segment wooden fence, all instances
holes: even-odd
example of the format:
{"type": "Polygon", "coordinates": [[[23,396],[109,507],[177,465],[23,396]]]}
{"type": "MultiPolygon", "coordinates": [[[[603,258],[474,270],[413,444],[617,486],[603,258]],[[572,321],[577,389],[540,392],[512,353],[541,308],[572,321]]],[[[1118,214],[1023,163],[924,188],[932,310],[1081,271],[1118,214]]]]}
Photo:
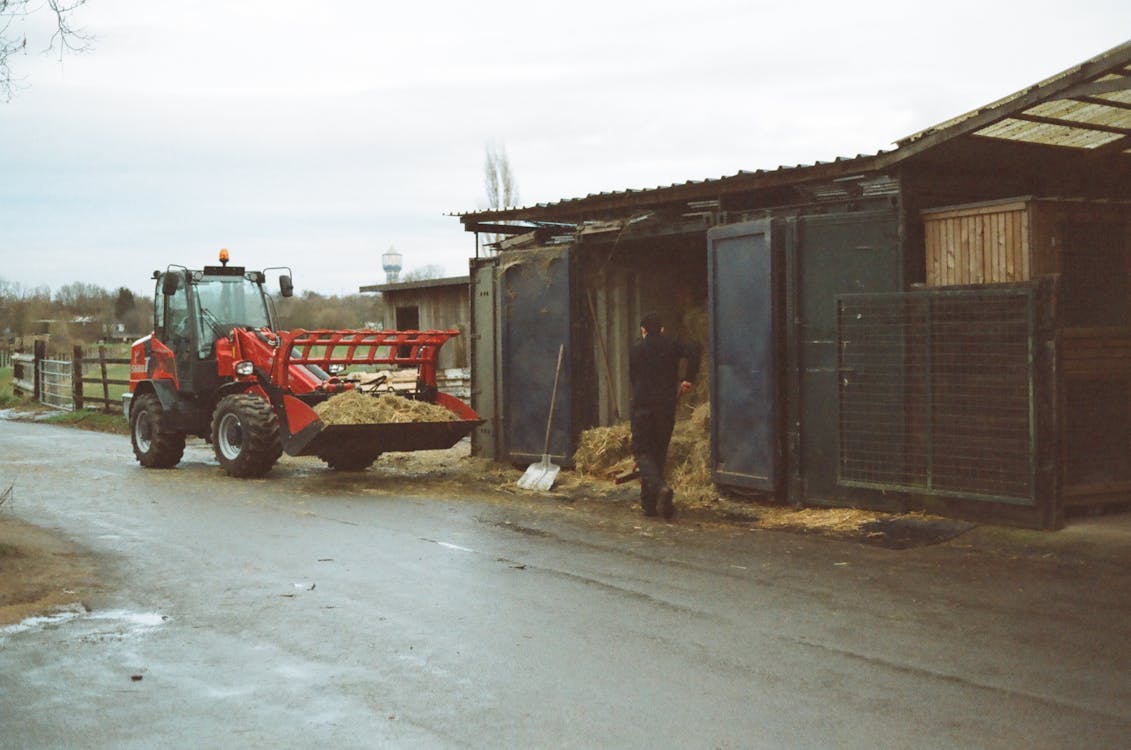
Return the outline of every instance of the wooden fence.
{"type": "Polygon", "coordinates": [[[113,399],[110,395],[110,386],[129,387],[129,378],[110,378],[108,372],[108,367],[114,365],[130,365],[130,357],[106,357],[106,347],[99,345],[97,358],[84,358],[81,347],[75,346],[73,365],[77,384],[74,389],[75,409],[86,408],[87,402],[101,405],[102,411],[122,410],[122,402],[120,396],[113,399]],[[101,395],[86,395],[84,384],[94,382],[97,389],[101,391],[101,395]],[[95,375],[89,375],[88,370],[94,370],[95,375]]]}
{"type": "Polygon", "coordinates": [[[71,361],[48,358],[45,342],[37,341],[33,353],[12,353],[13,377],[13,389],[15,393],[29,396],[46,405],[65,410],[78,410],[98,406],[103,411],[122,410],[121,397],[111,397],[111,387],[129,387],[129,378],[113,378],[108,367],[118,365],[130,365],[129,357],[108,357],[105,346],[99,345],[96,356],[88,356],[81,346],[74,346],[71,361]]]}
{"type": "Polygon", "coordinates": [[[36,353],[30,353],[16,352],[11,354],[11,359],[13,370],[13,390],[15,394],[26,394],[38,399],[39,394],[37,384],[38,383],[36,363],[36,353]]]}
{"type": "MultiPolygon", "coordinates": [[[[14,393],[29,396],[46,405],[65,410],[80,410],[86,408],[100,408],[103,412],[122,411],[121,391],[129,386],[128,369],[125,378],[112,377],[111,367],[130,365],[129,357],[107,357],[105,346],[99,345],[95,355],[85,352],[81,346],[75,346],[71,361],[48,358],[45,343],[37,340],[34,353],[12,353],[12,364],[14,369],[13,386],[14,393]]],[[[437,378],[439,390],[464,400],[470,397],[470,371],[466,368],[452,368],[440,371],[437,378]]]]}

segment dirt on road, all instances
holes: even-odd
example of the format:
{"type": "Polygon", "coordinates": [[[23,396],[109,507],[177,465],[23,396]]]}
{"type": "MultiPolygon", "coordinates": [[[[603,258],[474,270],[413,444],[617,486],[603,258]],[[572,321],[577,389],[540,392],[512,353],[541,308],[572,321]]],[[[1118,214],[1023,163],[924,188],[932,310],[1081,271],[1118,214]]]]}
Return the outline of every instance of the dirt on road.
{"type": "Polygon", "coordinates": [[[25,523],[9,513],[0,513],[0,627],[20,622],[30,617],[45,614],[57,608],[82,602],[98,586],[96,560],[89,552],[50,531],[25,523]]]}

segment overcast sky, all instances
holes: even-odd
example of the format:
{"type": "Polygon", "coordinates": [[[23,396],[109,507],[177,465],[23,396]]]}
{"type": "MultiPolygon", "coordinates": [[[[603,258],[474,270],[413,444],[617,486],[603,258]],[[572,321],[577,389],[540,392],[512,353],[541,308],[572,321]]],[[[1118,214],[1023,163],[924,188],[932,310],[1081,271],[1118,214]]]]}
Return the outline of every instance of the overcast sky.
{"type": "Polygon", "coordinates": [[[617,190],[646,188],[883,150],[900,138],[1004,96],[1131,39],[1131,1],[894,2],[629,2],[578,0],[568,4],[506,1],[408,3],[264,0],[89,0],[76,22],[97,39],[91,52],[62,60],[37,54],[46,44],[45,14],[12,25],[28,32],[30,52],[13,60],[25,86],[9,104],[0,104],[0,278],[29,287],[82,281],[152,294],[151,271],[173,263],[199,268],[227,246],[236,265],[292,267],[298,289],[338,295],[384,279],[379,256],[392,245],[403,253],[405,270],[438,264],[446,275],[465,275],[475,239],[449,214],[485,208],[484,159],[489,141],[505,147],[524,205],[617,190]]]}

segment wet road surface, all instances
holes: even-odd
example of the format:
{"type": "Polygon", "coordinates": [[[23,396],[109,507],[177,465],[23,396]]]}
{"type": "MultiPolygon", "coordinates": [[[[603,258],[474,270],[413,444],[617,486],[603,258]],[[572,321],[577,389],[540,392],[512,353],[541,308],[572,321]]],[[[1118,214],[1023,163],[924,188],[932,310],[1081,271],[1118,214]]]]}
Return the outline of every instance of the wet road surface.
{"type": "Polygon", "coordinates": [[[327,472],[317,461],[285,459],[265,480],[233,480],[220,473],[208,447],[194,440],[176,471],[143,471],[133,461],[128,439],[36,424],[0,423],[0,483],[16,485],[8,512],[76,540],[98,556],[104,588],[81,609],[0,630],[0,748],[323,747],[1040,748],[1125,747],[1131,734],[1131,572],[1117,564],[988,553],[954,542],[899,551],[785,533],[645,522],[626,512],[618,523],[596,522],[554,504],[445,493],[410,497],[376,468],[355,476],[327,472]]]}

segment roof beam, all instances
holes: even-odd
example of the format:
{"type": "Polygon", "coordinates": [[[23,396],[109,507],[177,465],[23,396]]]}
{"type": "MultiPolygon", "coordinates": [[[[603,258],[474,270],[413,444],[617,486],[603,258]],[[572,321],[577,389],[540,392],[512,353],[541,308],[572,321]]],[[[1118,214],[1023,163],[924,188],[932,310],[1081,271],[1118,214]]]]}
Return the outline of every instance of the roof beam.
{"type": "Polygon", "coordinates": [[[1059,93],[1060,98],[1073,98],[1131,90],[1131,77],[1118,73],[1122,77],[1114,79],[1094,81],[1077,84],[1059,93]]]}
{"type": "Polygon", "coordinates": [[[1081,96],[1077,97],[1073,97],[1073,100],[1081,103],[1123,109],[1131,110],[1131,103],[1089,96],[1081,96]]]}
{"type": "Polygon", "coordinates": [[[1023,113],[1010,114],[1006,119],[1014,119],[1060,127],[1098,132],[1104,132],[1126,136],[1131,134],[1131,128],[1118,127],[1085,122],[1040,116],[1023,113]]]}
{"type": "Polygon", "coordinates": [[[465,227],[466,231],[470,231],[503,235],[519,235],[528,233],[536,230],[540,227],[526,225],[520,226],[507,224],[491,223],[478,223],[469,224],[465,227]]]}

